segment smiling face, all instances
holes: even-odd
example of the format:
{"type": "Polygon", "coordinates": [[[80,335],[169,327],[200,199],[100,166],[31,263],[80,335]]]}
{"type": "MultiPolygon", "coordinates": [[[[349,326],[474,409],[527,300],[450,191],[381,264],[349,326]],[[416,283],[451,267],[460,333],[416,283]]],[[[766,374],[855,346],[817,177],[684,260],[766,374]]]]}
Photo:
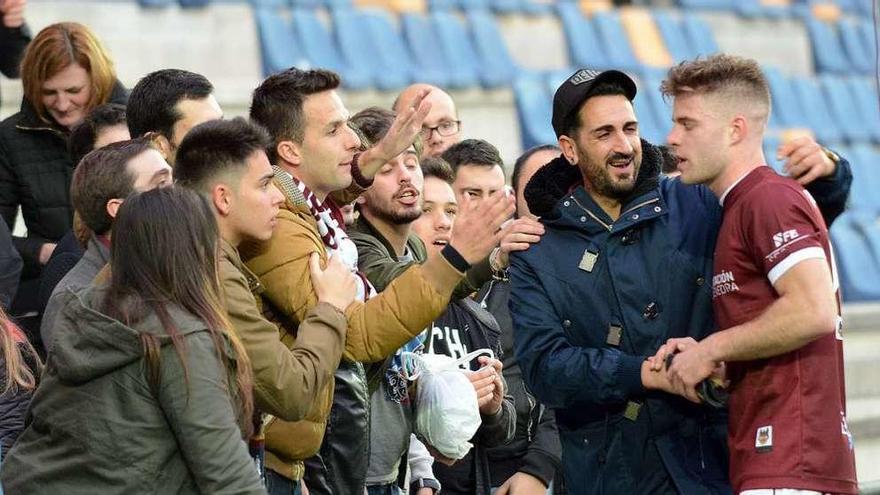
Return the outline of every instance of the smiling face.
{"type": "Polygon", "coordinates": [[[53,119],[61,126],[70,129],[82,122],[89,111],[88,105],[92,92],[90,74],[82,66],[74,62],[69,65],[44,82],[41,88],[42,103],[53,119]]]}
{"type": "Polygon", "coordinates": [[[642,152],[637,120],[631,103],[624,95],[606,95],[589,98],[580,109],[579,113],[581,125],[573,137],[566,136],[568,146],[561,141],[567,157],[571,162],[573,154],[585,180],[585,185],[590,192],[599,196],[616,200],[622,199],[633,190],[641,164],[642,152]]]}
{"type": "Polygon", "coordinates": [[[438,252],[446,246],[451,238],[454,221],[458,210],[455,194],[451,186],[446,182],[436,177],[429,177],[425,179],[423,194],[423,204],[421,216],[414,222],[412,227],[415,232],[425,244],[428,249],[438,252]]]}
{"type": "Polygon", "coordinates": [[[294,175],[306,184],[319,199],[323,200],[328,194],[348,187],[352,182],[351,163],[360,145],[360,141],[357,135],[348,125],[349,113],[335,90],[329,90],[310,95],[303,101],[303,115],[304,129],[302,143],[296,143],[298,154],[298,163],[294,163],[294,175]]]}
{"type": "Polygon", "coordinates": [[[411,145],[408,149],[383,165],[374,178],[373,184],[362,196],[360,201],[363,213],[372,219],[376,219],[396,225],[403,225],[408,224],[420,217],[422,211],[421,196],[424,180],[415,149],[411,145]]]}

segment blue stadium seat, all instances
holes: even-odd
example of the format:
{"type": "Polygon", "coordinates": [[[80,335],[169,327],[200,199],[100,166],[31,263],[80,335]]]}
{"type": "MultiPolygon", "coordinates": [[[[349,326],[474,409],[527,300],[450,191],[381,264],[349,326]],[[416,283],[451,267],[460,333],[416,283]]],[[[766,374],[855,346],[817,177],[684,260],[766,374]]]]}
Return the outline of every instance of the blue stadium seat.
{"type": "Polygon", "coordinates": [[[780,139],[777,137],[765,134],[763,144],[763,151],[768,165],[780,174],[783,174],[782,168],[784,164],[776,158],[778,148],[780,144],[780,139]]]}
{"type": "Polygon", "coordinates": [[[733,11],[736,3],[734,0],[679,0],[679,5],[684,8],[719,10],[726,10],[733,11]]]}
{"type": "Polygon", "coordinates": [[[138,0],[138,4],[142,7],[151,8],[166,7],[172,4],[173,0],[138,0]]]}
{"type": "Polygon", "coordinates": [[[611,64],[600,41],[592,20],[584,16],[576,2],[561,1],[556,6],[566,37],[567,46],[571,63],[576,66],[597,69],[606,69],[611,68],[611,64]]]}
{"type": "Polygon", "coordinates": [[[493,15],[485,11],[469,11],[467,15],[474,46],[480,58],[479,64],[483,73],[484,86],[493,88],[498,87],[509,87],[517,71],[516,65],[512,58],[497,26],[493,15]]]}
{"type": "Polygon", "coordinates": [[[878,192],[880,188],[880,153],[870,146],[865,144],[858,144],[851,147],[848,154],[843,154],[850,162],[854,178],[850,196],[850,204],[855,209],[869,211],[875,214],[880,213],[880,196],[878,192]]]}
{"type": "Polygon", "coordinates": [[[562,69],[558,69],[547,71],[545,75],[545,81],[547,90],[551,98],[554,96],[556,91],[563,82],[576,72],[576,68],[566,68],[562,69]]]}
{"type": "Polygon", "coordinates": [[[818,77],[820,86],[834,120],[830,125],[839,125],[846,137],[851,141],[866,141],[872,137],[872,133],[862,115],[848,88],[840,77],[829,75],[823,75],[818,77]]]}
{"type": "Polygon", "coordinates": [[[375,46],[367,33],[368,31],[358,11],[351,9],[335,9],[330,12],[333,23],[333,34],[342,59],[346,66],[355,69],[359,72],[368,74],[373,87],[384,89],[397,89],[403,82],[395,79],[394,74],[390,74],[390,79],[384,74],[377,70],[378,64],[373,63],[378,57],[375,46]]]}
{"type": "Polygon", "coordinates": [[[771,114],[771,118],[775,120],[779,128],[809,127],[809,123],[803,112],[803,108],[801,103],[797,96],[793,91],[789,78],[783,75],[780,71],[773,67],[764,67],[763,71],[768,81],[770,88],[773,107],[771,114]]]}
{"type": "Polygon", "coordinates": [[[873,22],[870,17],[861,21],[856,27],[861,35],[863,45],[867,47],[870,60],[876,60],[877,54],[877,42],[873,22]]]}
{"type": "Polygon", "coordinates": [[[288,7],[292,6],[292,0],[250,0],[251,5],[256,8],[277,8],[288,7]]]}
{"type": "Polygon", "coordinates": [[[706,22],[694,14],[689,13],[683,15],[682,25],[685,33],[691,45],[696,51],[696,55],[708,56],[720,52],[719,48],[711,29],[706,22]]]}
{"type": "Polygon", "coordinates": [[[620,70],[639,72],[642,67],[637,60],[621,22],[618,14],[613,11],[600,11],[593,14],[593,21],[604,51],[608,56],[608,61],[611,65],[620,70]]]}
{"type": "Polygon", "coordinates": [[[492,10],[493,11],[499,14],[511,14],[520,12],[523,8],[522,2],[519,0],[490,0],[489,4],[492,10]]]}
{"type": "Polygon", "coordinates": [[[851,72],[851,67],[833,27],[829,24],[812,17],[808,17],[804,20],[810,37],[815,67],[818,72],[826,72],[843,74],[851,72]]]}
{"type": "Polygon", "coordinates": [[[861,73],[867,74],[871,74],[874,68],[874,59],[868,47],[864,45],[862,36],[856,23],[848,20],[841,20],[838,24],[838,28],[843,48],[853,69],[861,73]]]}
{"type": "Polygon", "coordinates": [[[450,69],[440,42],[431,24],[425,15],[413,13],[404,13],[400,17],[403,36],[413,55],[414,75],[414,80],[429,83],[441,87],[447,87],[456,89],[473,85],[473,81],[459,81],[454,78],[454,73],[450,69]]]}
{"type": "Polygon", "coordinates": [[[818,140],[825,143],[834,143],[842,140],[841,123],[836,121],[832,116],[816,80],[802,77],[792,77],[791,86],[800,103],[801,108],[805,109],[804,114],[810,128],[816,135],[818,140]]]}
{"type": "Polygon", "coordinates": [[[642,78],[638,88],[637,98],[640,96],[645,97],[653,112],[658,132],[662,135],[662,143],[666,142],[666,137],[672,129],[672,109],[671,104],[664,99],[659,89],[661,82],[661,78],[654,75],[647,75],[642,78]]]}
{"type": "Polygon", "coordinates": [[[778,19],[788,16],[791,12],[790,6],[784,5],[765,5],[759,0],[738,0],[736,3],[736,12],[745,17],[750,18],[755,18],[759,17],[763,18],[778,19]]]}
{"type": "Polygon", "coordinates": [[[843,299],[847,302],[867,301],[880,299],[880,270],[867,239],[845,214],[837,219],[830,229],[831,237],[834,248],[843,299]]]}
{"type": "Polygon", "coordinates": [[[384,84],[379,84],[384,89],[390,89],[401,88],[413,81],[413,67],[412,60],[401,35],[388,17],[388,13],[384,10],[372,9],[359,9],[360,19],[363,25],[367,39],[362,39],[361,43],[373,45],[375,57],[372,61],[377,80],[384,79],[384,84]]]}
{"type": "Polygon", "coordinates": [[[298,9],[292,11],[292,25],[296,34],[305,57],[316,66],[336,71],[342,75],[342,83],[345,88],[355,90],[361,90],[371,87],[373,83],[370,75],[365,68],[346,64],[343,60],[336,43],[327,28],[317,16],[314,9],[298,9]]]}
{"type": "Polygon", "coordinates": [[[552,96],[546,90],[545,83],[536,75],[529,73],[523,73],[513,82],[513,90],[518,117],[521,139],[522,149],[527,149],[542,144],[555,144],[557,140],[551,124],[552,108],[552,96]]]}
{"type": "Polygon", "coordinates": [[[183,8],[202,8],[208,6],[211,2],[211,0],[178,0],[178,4],[183,8]]]}
{"type": "Polygon", "coordinates": [[[480,69],[478,56],[472,44],[464,26],[454,15],[446,12],[435,12],[430,15],[431,23],[440,42],[452,73],[452,77],[459,81],[469,81],[471,86],[481,82],[484,75],[480,69]]]}
{"type": "Polygon", "coordinates": [[[655,116],[653,106],[649,100],[648,95],[639,91],[633,101],[634,111],[639,124],[639,133],[642,138],[654,144],[664,144],[666,141],[666,134],[664,134],[655,116]]]}
{"type": "Polygon", "coordinates": [[[447,11],[459,7],[457,0],[428,0],[428,6],[431,11],[447,11]]]}
{"type": "Polygon", "coordinates": [[[865,16],[872,17],[874,10],[874,0],[856,0],[857,8],[859,13],[865,16]]]}
{"type": "Polygon", "coordinates": [[[254,11],[261,50],[261,55],[264,77],[294,66],[303,68],[311,65],[299,51],[299,47],[290,25],[276,9],[266,8],[259,8],[254,11]]]}
{"type": "Polygon", "coordinates": [[[653,17],[667,48],[675,63],[695,58],[698,53],[691,44],[683,29],[682,23],[669,12],[657,9],[653,11],[653,17]]]}
{"type": "Polygon", "coordinates": [[[459,5],[461,9],[469,11],[472,10],[487,10],[490,6],[489,0],[458,0],[459,5]]]}
{"type": "Polygon", "coordinates": [[[859,111],[862,115],[863,120],[867,123],[868,129],[872,134],[871,138],[875,142],[880,143],[880,99],[878,95],[876,84],[874,79],[859,77],[851,77],[846,80],[847,85],[859,111]]]}

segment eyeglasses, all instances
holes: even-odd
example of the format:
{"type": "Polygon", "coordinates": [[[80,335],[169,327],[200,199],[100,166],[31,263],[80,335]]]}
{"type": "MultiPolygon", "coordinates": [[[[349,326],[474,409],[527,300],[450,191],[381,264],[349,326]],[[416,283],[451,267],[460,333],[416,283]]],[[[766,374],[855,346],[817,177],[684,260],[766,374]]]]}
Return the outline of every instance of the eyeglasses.
{"type": "Polygon", "coordinates": [[[460,130],[461,121],[457,120],[452,121],[445,121],[434,127],[423,126],[420,132],[422,138],[426,140],[431,137],[432,132],[436,132],[441,136],[448,137],[457,134],[460,130]]]}

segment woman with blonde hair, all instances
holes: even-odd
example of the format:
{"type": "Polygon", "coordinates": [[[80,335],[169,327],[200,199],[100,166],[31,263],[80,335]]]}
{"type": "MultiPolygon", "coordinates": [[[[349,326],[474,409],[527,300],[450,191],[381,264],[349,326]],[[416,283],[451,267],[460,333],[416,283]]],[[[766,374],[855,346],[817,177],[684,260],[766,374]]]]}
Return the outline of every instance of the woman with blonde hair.
{"type": "Polygon", "coordinates": [[[25,414],[42,370],[42,364],[35,350],[27,340],[22,331],[7,317],[0,304],[0,459],[5,456],[24,428],[25,414]]]}
{"type": "Polygon", "coordinates": [[[48,260],[58,240],[71,229],[72,211],[69,200],[70,181],[74,167],[68,151],[68,138],[71,129],[82,121],[93,107],[112,101],[125,104],[127,97],[126,90],[117,80],[113,63],[107,51],[92,31],[84,25],[72,22],[64,22],[48,26],[38,33],[26,50],[21,65],[21,74],[24,95],[20,111],[0,123],[0,213],[11,230],[20,205],[27,229],[27,237],[13,239],[25,263],[19,295],[11,310],[12,315],[38,309],[36,302],[40,269],[48,260]]]}
{"type": "Polygon", "coordinates": [[[231,332],[221,300],[218,270],[219,230],[211,207],[202,196],[186,188],[166,187],[130,196],[119,209],[111,248],[109,280],[80,292],[68,291],[54,326],[53,346],[29,412],[29,424],[3,462],[0,478],[8,493],[121,494],[138,493],[177,494],[212,493],[265,494],[244,439],[252,435],[254,419],[251,365],[240,343],[231,332]]]}

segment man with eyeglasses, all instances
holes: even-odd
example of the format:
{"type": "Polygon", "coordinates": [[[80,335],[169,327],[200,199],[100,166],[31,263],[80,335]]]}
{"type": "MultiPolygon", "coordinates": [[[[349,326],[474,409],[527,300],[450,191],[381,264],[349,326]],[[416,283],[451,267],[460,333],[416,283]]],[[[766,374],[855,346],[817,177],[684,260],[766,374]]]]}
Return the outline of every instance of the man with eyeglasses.
{"type": "Polygon", "coordinates": [[[441,89],[434,86],[422,83],[418,83],[409,86],[402,91],[394,102],[393,108],[395,112],[400,113],[401,109],[411,106],[414,98],[426,89],[430,89],[430,93],[425,100],[431,104],[431,108],[422,125],[421,136],[424,147],[420,158],[433,157],[438,157],[450,147],[461,140],[461,125],[455,104],[450,95],[441,89]]]}

